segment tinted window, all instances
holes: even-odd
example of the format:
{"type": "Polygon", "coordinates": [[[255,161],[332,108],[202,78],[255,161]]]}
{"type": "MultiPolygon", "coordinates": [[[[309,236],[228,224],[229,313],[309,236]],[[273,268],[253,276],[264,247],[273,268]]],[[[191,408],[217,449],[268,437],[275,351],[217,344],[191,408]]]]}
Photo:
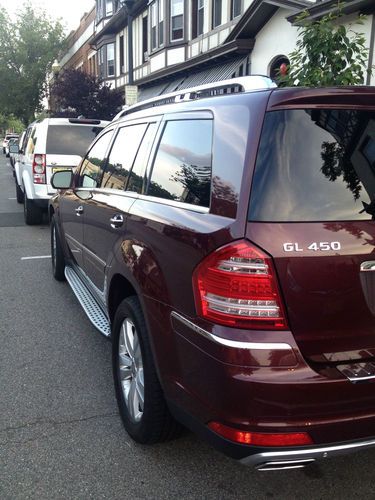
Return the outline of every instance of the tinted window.
{"type": "Polygon", "coordinates": [[[318,221],[371,219],[375,203],[375,180],[374,157],[375,149],[372,145],[375,137],[375,112],[348,110],[322,110],[295,110],[271,112],[266,115],[253,182],[249,215],[250,220],[261,221],[318,221]],[[373,200],[373,206],[367,206],[373,200]]]}
{"type": "Polygon", "coordinates": [[[103,176],[102,187],[117,189],[124,189],[135,157],[146,128],[147,124],[141,124],[120,128],[109,156],[107,168],[103,176]]]}
{"type": "Polygon", "coordinates": [[[94,145],[86,156],[81,166],[79,186],[83,187],[96,187],[100,185],[102,175],[105,162],[106,153],[112,136],[111,130],[110,132],[104,134],[94,145]]]}
{"type": "Polygon", "coordinates": [[[210,197],[212,134],[212,120],[182,120],[168,122],[165,127],[154,163],[148,194],[154,196],[208,207],[210,197]]]}
{"type": "Polygon", "coordinates": [[[51,125],[48,127],[47,138],[46,154],[53,154],[78,155],[83,157],[91,143],[102,129],[102,127],[78,125],[51,125]]]}
{"type": "Polygon", "coordinates": [[[142,191],[143,179],[152,144],[155,135],[156,129],[156,123],[151,123],[148,127],[138,151],[132,170],[130,174],[127,189],[129,191],[133,191],[139,193],[142,191]]]}

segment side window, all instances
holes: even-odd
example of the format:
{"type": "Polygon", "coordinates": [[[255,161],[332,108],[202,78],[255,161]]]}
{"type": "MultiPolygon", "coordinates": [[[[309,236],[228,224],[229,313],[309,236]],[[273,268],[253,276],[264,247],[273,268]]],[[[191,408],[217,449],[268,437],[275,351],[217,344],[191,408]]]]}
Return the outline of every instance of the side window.
{"type": "Polygon", "coordinates": [[[104,174],[101,187],[121,190],[126,187],[127,180],[141,141],[147,126],[147,124],[139,124],[120,128],[118,132],[111,150],[109,157],[107,168],[104,174]]]}
{"type": "Polygon", "coordinates": [[[180,120],[167,122],[160,142],[154,163],[148,191],[149,195],[196,205],[208,207],[210,200],[211,170],[212,158],[212,137],[213,131],[212,120],[180,120]]]}
{"type": "Polygon", "coordinates": [[[156,123],[150,123],[144,136],[136,157],[132,170],[130,174],[128,183],[127,190],[139,193],[142,191],[143,179],[148,159],[156,131],[156,123]]]}
{"type": "Polygon", "coordinates": [[[36,127],[34,127],[31,132],[28,136],[27,139],[26,150],[26,154],[31,155],[34,153],[35,146],[36,142],[36,127]]]}
{"type": "Polygon", "coordinates": [[[112,135],[112,131],[109,131],[99,138],[99,139],[93,146],[84,159],[82,164],[80,173],[79,186],[82,187],[92,188],[97,187],[100,183],[105,162],[105,157],[112,135]]]}

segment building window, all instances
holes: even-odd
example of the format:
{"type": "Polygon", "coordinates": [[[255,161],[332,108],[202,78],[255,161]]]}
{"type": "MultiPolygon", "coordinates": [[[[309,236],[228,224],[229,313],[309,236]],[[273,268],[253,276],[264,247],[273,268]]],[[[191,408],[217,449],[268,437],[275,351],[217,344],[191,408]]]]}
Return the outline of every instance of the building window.
{"type": "Polygon", "coordinates": [[[192,0],[192,37],[193,39],[202,34],[203,34],[204,18],[204,0],[192,0]]]}
{"type": "Polygon", "coordinates": [[[110,77],[115,76],[115,47],[114,43],[113,43],[106,45],[107,49],[107,77],[110,77]]]}
{"type": "Polygon", "coordinates": [[[184,0],[171,0],[171,34],[170,36],[172,41],[182,40],[184,37],[184,0]]]}
{"type": "Polygon", "coordinates": [[[142,21],[142,46],[143,58],[143,62],[146,62],[148,59],[148,36],[147,32],[148,26],[148,18],[149,17],[145,16],[142,21]]]}
{"type": "Polygon", "coordinates": [[[98,51],[98,62],[99,78],[110,78],[115,76],[115,43],[111,43],[101,47],[98,51]]]}
{"type": "Polygon", "coordinates": [[[162,0],[159,0],[158,5],[158,28],[159,46],[162,46],[164,43],[164,4],[162,0]]]}
{"type": "Polygon", "coordinates": [[[212,18],[212,27],[214,28],[220,25],[222,21],[222,0],[213,0],[212,7],[213,5],[212,18]]]}
{"type": "Polygon", "coordinates": [[[151,28],[150,38],[151,44],[151,51],[156,49],[164,44],[164,9],[163,0],[156,0],[150,5],[151,28]]]}
{"type": "Polygon", "coordinates": [[[105,68],[104,64],[105,56],[105,45],[98,50],[98,63],[99,77],[101,78],[105,78],[105,68]]]}
{"type": "Polygon", "coordinates": [[[289,59],[284,55],[280,55],[273,59],[273,60],[270,65],[269,74],[269,75],[272,80],[276,80],[280,75],[280,71],[282,73],[284,69],[288,67],[290,63],[289,59]]]}
{"type": "Polygon", "coordinates": [[[119,41],[120,45],[119,51],[120,49],[120,73],[123,74],[125,73],[125,68],[124,49],[124,37],[122,34],[119,41]]]}
{"type": "Polygon", "coordinates": [[[231,19],[233,19],[241,14],[242,6],[242,0],[231,0],[231,19]]]}
{"type": "Polygon", "coordinates": [[[105,14],[106,16],[110,16],[113,15],[113,4],[112,0],[106,0],[105,7],[105,14]]]}

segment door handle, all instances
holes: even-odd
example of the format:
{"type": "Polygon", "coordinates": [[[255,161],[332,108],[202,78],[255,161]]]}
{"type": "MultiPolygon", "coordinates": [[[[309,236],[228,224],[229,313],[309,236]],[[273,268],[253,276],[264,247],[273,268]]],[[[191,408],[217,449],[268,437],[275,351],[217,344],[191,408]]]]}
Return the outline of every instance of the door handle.
{"type": "Polygon", "coordinates": [[[120,214],[116,214],[118,215],[114,215],[110,220],[112,229],[113,228],[118,228],[122,226],[124,222],[124,219],[122,215],[120,214]]]}
{"type": "Polygon", "coordinates": [[[365,261],[367,262],[362,262],[360,266],[360,270],[365,272],[374,271],[375,271],[375,261],[365,261]]]}
{"type": "Polygon", "coordinates": [[[76,208],[75,211],[77,216],[81,216],[83,214],[84,210],[83,206],[80,206],[76,208]]]}

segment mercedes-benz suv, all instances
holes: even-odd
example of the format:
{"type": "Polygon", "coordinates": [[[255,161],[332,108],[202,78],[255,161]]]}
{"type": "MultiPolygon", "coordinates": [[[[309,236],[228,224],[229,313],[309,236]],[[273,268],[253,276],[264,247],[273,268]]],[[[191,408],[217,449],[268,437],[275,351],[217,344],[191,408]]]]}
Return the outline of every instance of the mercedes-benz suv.
{"type": "Polygon", "coordinates": [[[57,172],[51,183],[62,191],[51,199],[50,207],[53,274],[59,280],[66,278],[92,321],[104,335],[112,336],[114,381],[120,412],[127,432],[140,443],[158,442],[178,433],[178,421],[201,435],[228,455],[262,469],[303,467],[314,460],[375,446],[375,89],[370,87],[326,88],[274,88],[266,79],[252,77],[181,91],[133,106],[121,114],[98,137],[76,172],[57,172]]]}

